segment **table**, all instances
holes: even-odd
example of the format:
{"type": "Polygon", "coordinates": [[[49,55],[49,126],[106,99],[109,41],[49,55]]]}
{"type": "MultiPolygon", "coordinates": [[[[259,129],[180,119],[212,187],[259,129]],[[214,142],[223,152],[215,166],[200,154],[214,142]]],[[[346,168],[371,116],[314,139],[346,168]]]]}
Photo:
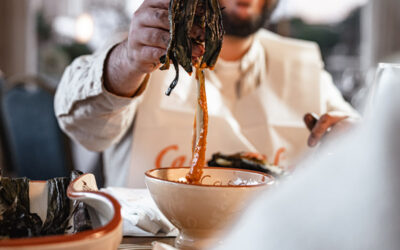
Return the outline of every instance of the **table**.
{"type": "Polygon", "coordinates": [[[175,237],[134,237],[124,236],[119,248],[117,249],[122,250],[130,250],[128,249],[135,250],[147,250],[152,249],[152,241],[156,241],[168,244],[172,246],[174,245],[175,237]]]}

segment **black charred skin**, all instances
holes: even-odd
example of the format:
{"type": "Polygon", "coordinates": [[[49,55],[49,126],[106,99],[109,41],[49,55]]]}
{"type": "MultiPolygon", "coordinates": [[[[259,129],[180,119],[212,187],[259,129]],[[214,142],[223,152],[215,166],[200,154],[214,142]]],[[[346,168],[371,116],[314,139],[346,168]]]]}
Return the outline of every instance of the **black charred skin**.
{"type": "Polygon", "coordinates": [[[66,190],[71,180],[82,174],[74,171],[71,176],[71,178],[67,177],[54,178],[47,181],[48,197],[48,205],[46,218],[43,223],[41,219],[36,213],[30,213],[29,188],[29,180],[26,178],[14,178],[0,177],[0,239],[15,238],[37,237],[39,236],[64,234],[69,232],[74,233],[90,229],[92,229],[92,225],[86,205],[80,201],[72,201],[67,197],[66,190]],[[71,218],[73,221],[73,225],[68,225],[71,218]]]}
{"type": "Polygon", "coordinates": [[[218,0],[171,0],[169,8],[170,34],[170,40],[166,55],[159,59],[163,65],[160,69],[165,70],[169,69],[171,61],[175,68],[176,74],[175,78],[166,92],[169,96],[177,84],[179,79],[179,65],[181,65],[187,73],[191,74],[193,71],[192,54],[193,44],[199,43],[195,38],[190,36],[193,25],[197,25],[203,28],[205,33],[205,53],[199,66],[203,68],[213,68],[219,55],[221,49],[224,32],[222,24],[222,16],[218,0]]]}

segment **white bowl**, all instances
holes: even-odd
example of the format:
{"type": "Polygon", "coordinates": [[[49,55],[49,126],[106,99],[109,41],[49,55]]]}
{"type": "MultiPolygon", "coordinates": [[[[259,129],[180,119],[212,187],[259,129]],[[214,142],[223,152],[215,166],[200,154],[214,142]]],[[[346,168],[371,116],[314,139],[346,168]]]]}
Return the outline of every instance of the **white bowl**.
{"type": "Polygon", "coordinates": [[[175,242],[175,247],[186,249],[204,249],[213,245],[217,244],[223,233],[241,214],[255,195],[273,183],[273,177],[262,173],[244,170],[208,167],[203,169],[203,176],[202,185],[180,183],[179,181],[188,173],[189,168],[172,168],[154,169],[146,172],[146,184],[155,202],[163,214],[179,229],[180,233],[175,242]],[[231,185],[240,183],[248,185],[239,186],[231,185]]]}
{"type": "MultiPolygon", "coordinates": [[[[84,174],[70,183],[67,190],[67,194],[70,199],[80,200],[89,206],[89,213],[91,217],[94,229],[72,234],[26,238],[21,238],[4,240],[0,240],[0,249],[27,250],[65,250],[69,249],[80,250],[102,250],[117,249],[122,239],[122,220],[120,210],[121,208],[118,202],[111,196],[105,193],[97,191],[95,179],[92,174],[84,174]]],[[[29,186],[30,209],[32,213],[37,213],[44,221],[47,209],[47,190],[45,181],[30,181],[29,186]]]]}

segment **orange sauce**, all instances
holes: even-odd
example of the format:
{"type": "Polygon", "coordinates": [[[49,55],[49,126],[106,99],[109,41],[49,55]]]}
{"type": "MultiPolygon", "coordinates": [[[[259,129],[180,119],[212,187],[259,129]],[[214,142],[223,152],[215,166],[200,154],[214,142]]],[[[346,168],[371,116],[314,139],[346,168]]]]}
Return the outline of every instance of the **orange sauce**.
{"type": "Polygon", "coordinates": [[[191,166],[190,170],[186,177],[188,183],[194,183],[199,184],[203,173],[203,168],[205,165],[206,160],[205,158],[206,146],[207,142],[206,139],[208,131],[208,114],[204,75],[203,70],[196,67],[196,77],[198,81],[198,97],[197,101],[198,108],[200,108],[201,112],[197,112],[201,117],[195,116],[194,127],[193,146],[193,150],[191,166]],[[201,131],[198,135],[196,131],[201,131]]]}

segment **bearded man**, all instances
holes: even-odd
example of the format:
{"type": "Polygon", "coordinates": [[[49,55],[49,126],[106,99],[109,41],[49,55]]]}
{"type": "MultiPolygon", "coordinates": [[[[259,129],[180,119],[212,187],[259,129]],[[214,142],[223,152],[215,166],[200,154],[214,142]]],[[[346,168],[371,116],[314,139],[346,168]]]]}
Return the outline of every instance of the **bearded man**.
{"type": "MultiPolygon", "coordinates": [[[[196,77],[183,74],[177,87],[169,98],[163,94],[174,76],[174,71],[159,71],[160,57],[165,55],[169,40],[168,0],[145,0],[138,10],[134,13],[127,38],[99,51],[93,55],[80,57],[66,69],[56,94],[55,109],[60,126],[69,136],[90,150],[104,152],[106,186],[144,187],[144,172],[150,168],[188,166],[191,159],[191,147],[193,120],[196,104],[196,77]]],[[[230,154],[244,151],[260,153],[270,158],[281,148],[286,148],[280,165],[287,166],[295,165],[307,151],[307,143],[314,147],[329,128],[341,126],[357,115],[335,87],[329,74],[323,70],[323,64],[318,47],[315,43],[280,37],[262,28],[268,20],[278,0],[219,0],[223,9],[223,22],[226,33],[219,59],[214,70],[205,72],[209,114],[209,129],[207,147],[207,157],[216,152],[230,154]],[[312,128],[311,136],[303,121],[303,115],[311,112],[322,116],[312,128]]],[[[193,57],[201,56],[205,49],[201,44],[193,47],[193,57]]],[[[193,30],[194,36],[205,36],[193,30]]]]}

